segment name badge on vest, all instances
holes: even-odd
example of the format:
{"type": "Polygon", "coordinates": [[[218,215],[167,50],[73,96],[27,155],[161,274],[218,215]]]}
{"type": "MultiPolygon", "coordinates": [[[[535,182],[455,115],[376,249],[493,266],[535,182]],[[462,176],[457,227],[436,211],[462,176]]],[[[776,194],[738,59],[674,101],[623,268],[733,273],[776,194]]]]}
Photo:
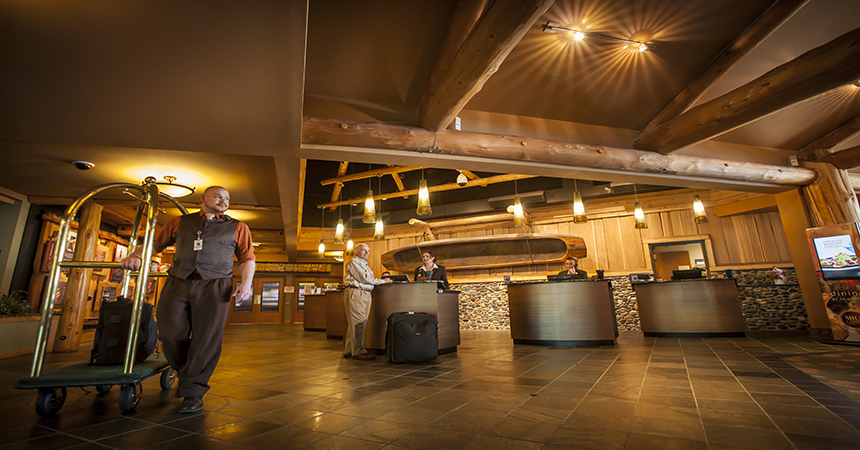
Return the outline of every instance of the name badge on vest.
{"type": "Polygon", "coordinates": [[[203,231],[198,231],[198,238],[193,241],[193,249],[194,251],[198,251],[202,250],[203,246],[203,240],[201,236],[202,232],[203,231]]]}

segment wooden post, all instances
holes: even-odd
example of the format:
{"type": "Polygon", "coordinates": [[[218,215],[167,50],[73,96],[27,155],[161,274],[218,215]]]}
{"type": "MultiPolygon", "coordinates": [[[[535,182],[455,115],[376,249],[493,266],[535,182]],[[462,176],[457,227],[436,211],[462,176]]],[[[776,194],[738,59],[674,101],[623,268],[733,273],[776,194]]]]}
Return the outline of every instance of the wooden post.
{"type": "Polygon", "coordinates": [[[828,163],[818,162],[801,162],[802,166],[816,171],[819,175],[813,182],[801,188],[805,200],[808,205],[811,227],[817,227],[836,224],[855,222],[860,222],[860,209],[857,198],[846,170],[839,169],[828,163]]]}
{"type": "MultiPolygon", "coordinates": [[[[62,314],[59,319],[53,352],[72,352],[79,350],[83,323],[86,312],[88,290],[93,269],[71,268],[62,304],[62,314]]],[[[98,243],[99,229],[103,207],[95,202],[89,201],[82,208],[74,255],[74,261],[94,261],[98,243]]]]}

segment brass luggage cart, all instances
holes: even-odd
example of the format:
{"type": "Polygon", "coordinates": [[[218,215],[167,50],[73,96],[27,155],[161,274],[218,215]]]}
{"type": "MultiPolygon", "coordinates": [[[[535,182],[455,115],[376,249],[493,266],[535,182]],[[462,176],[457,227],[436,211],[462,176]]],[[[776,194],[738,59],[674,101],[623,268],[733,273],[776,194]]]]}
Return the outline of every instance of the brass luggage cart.
{"type": "Polygon", "coordinates": [[[114,183],[96,187],[78,198],[69,206],[61,220],[58,241],[55,248],[47,287],[42,306],[41,319],[30,376],[19,380],[16,389],[38,389],[38,395],[35,407],[39,416],[49,416],[57,413],[65,403],[67,387],[94,386],[99,393],[107,393],[114,385],[121,386],[119,406],[125,412],[134,410],[142,396],[142,380],[161,374],[160,385],[163,390],[170,390],[175,380],[175,373],[165,359],[154,355],[143,362],[135,364],[136,345],[143,300],[148,277],[165,276],[159,273],[149,273],[149,263],[143,263],[137,272],[124,271],[119,295],[125,297],[128,291],[131,276],[137,277],[132,299],[133,304],[125,355],[124,364],[111,366],[91,366],[86,362],[43,373],[42,368],[48,341],[56,294],[62,268],[111,269],[121,268],[120,262],[73,261],[63,263],[62,259],[72,221],[83,203],[99,193],[111,189],[125,189],[123,193],[136,199],[138,203],[130,241],[130,253],[135,250],[141,225],[145,224],[142,257],[143,262],[150,262],[160,197],[175,205],[184,215],[188,212],[176,199],[158,190],[155,177],[147,177],[141,185],[126,183],[114,183]]]}

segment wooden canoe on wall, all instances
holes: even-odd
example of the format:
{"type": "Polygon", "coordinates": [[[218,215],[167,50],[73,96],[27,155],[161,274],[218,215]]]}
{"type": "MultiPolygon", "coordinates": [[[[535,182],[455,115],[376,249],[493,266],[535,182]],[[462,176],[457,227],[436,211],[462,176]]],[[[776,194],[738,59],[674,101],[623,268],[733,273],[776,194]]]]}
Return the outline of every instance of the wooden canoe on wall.
{"type": "Polygon", "coordinates": [[[428,241],[400,248],[387,252],[381,256],[381,262],[389,271],[410,272],[423,263],[421,257],[424,251],[431,250],[437,254],[437,263],[449,270],[487,268],[560,262],[571,256],[579,258],[587,256],[585,242],[581,237],[551,234],[511,234],[505,235],[489,236],[428,241]]]}

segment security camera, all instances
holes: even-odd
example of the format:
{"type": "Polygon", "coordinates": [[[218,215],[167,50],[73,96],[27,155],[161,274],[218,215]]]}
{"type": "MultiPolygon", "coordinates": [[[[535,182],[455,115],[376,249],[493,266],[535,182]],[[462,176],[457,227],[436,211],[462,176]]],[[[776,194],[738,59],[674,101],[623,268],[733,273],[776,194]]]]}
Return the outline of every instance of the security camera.
{"type": "Polygon", "coordinates": [[[457,178],[457,184],[462,187],[462,186],[466,186],[468,182],[468,179],[461,171],[457,178]]]}
{"type": "Polygon", "coordinates": [[[79,170],[85,171],[90,169],[94,167],[95,165],[96,164],[86,161],[73,161],[72,164],[79,170]]]}

